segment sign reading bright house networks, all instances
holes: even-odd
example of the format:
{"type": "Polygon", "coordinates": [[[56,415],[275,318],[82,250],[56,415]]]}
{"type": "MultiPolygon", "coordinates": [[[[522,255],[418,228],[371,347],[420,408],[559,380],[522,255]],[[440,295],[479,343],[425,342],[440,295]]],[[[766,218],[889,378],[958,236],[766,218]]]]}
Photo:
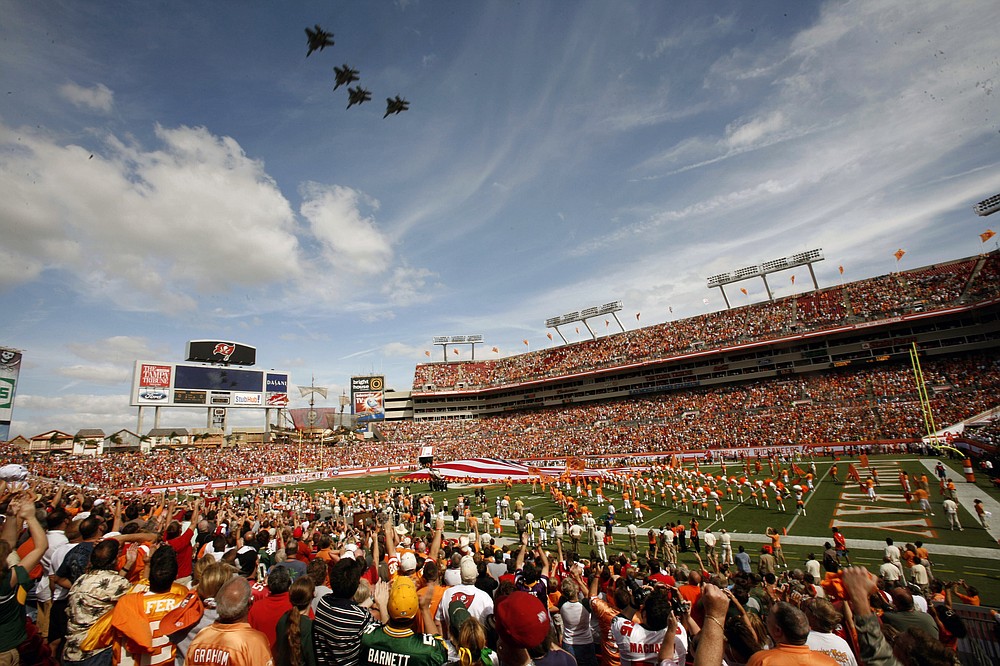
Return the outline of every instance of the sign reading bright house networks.
{"type": "Polygon", "coordinates": [[[288,405],[289,373],[223,366],[147,361],[136,361],[133,378],[130,405],[135,406],[190,406],[249,408],[282,408],[288,405]]]}
{"type": "Polygon", "coordinates": [[[384,376],[368,376],[358,377],[351,377],[352,413],[358,416],[358,422],[364,422],[376,420],[383,420],[385,416],[384,399],[384,376]]]}

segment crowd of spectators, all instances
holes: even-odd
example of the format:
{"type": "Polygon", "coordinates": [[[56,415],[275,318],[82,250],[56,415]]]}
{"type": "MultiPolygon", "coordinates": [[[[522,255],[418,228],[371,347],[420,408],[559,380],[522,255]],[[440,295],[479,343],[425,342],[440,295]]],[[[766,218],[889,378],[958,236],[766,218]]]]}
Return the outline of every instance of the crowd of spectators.
{"type": "MultiPolygon", "coordinates": [[[[911,367],[906,364],[887,364],[736,385],[674,392],[648,397],[495,416],[471,420],[397,422],[379,426],[387,441],[433,444],[439,457],[470,457],[474,454],[511,457],[617,454],[694,449],[788,445],[917,438],[927,434],[911,367]]],[[[932,412],[938,426],[953,423],[994,407],[1000,379],[997,359],[985,353],[962,357],[926,361],[922,367],[930,389],[932,412]]]]}
{"type": "Polygon", "coordinates": [[[973,259],[876,277],[801,295],[754,304],[608,335],[591,340],[490,360],[427,363],[416,366],[413,387],[416,391],[434,390],[496,386],[616,366],[624,363],[665,359],[697,349],[778,338],[793,332],[820,330],[836,325],[876,320],[914,312],[932,311],[956,304],[964,295],[965,301],[977,301],[997,296],[1000,291],[1000,253],[994,252],[983,258],[983,266],[971,281],[978,260],[973,259]]]}
{"type": "MultiPolygon", "coordinates": [[[[293,491],[257,488],[247,493],[186,501],[166,496],[125,500],[109,492],[84,492],[61,485],[36,482],[23,489],[0,482],[0,571],[10,592],[0,603],[0,659],[9,664],[163,664],[271,666],[373,666],[393,664],[484,666],[605,666],[652,663],[662,666],[791,663],[821,666],[891,665],[956,666],[958,640],[967,632],[951,598],[979,606],[979,592],[961,580],[951,584],[933,577],[929,551],[919,541],[902,551],[889,539],[878,575],[850,565],[846,541],[836,527],[819,560],[812,552],[801,567],[790,568],[779,547],[779,534],[754,557],[724,529],[686,532],[684,525],[649,529],[649,549],[640,553],[634,533],[627,547],[609,555],[603,543],[587,557],[578,553],[582,527],[569,516],[556,517],[543,545],[533,524],[515,517],[516,537],[503,543],[468,519],[464,530],[445,534],[446,517],[434,497],[397,487],[353,493],[293,491]]],[[[488,498],[458,498],[471,509],[487,508],[488,498]]]]}
{"type": "MultiPolygon", "coordinates": [[[[816,373],[587,404],[522,411],[474,419],[385,422],[377,426],[377,438],[327,446],[307,441],[165,450],[142,453],[106,453],[97,457],[31,455],[5,444],[8,462],[22,462],[37,476],[93,488],[138,488],[182,482],[256,477],[335,468],[375,467],[414,464],[421,445],[433,445],[436,460],[488,457],[530,459],[572,456],[611,456],[702,449],[817,445],[828,443],[920,438],[927,432],[910,365],[889,363],[816,373]]],[[[1000,362],[990,354],[975,354],[923,362],[935,425],[942,427],[994,408],[1000,389],[1000,362]]]]}

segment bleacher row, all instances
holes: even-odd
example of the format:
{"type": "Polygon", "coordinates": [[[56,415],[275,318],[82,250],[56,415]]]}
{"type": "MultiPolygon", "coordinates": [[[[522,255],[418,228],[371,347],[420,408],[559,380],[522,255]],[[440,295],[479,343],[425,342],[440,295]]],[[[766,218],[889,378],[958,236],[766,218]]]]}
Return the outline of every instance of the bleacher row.
{"type": "Polygon", "coordinates": [[[696,348],[712,348],[738,343],[770,340],[794,333],[821,330],[839,325],[872,321],[918,312],[929,312],[962,303],[974,303],[996,297],[1000,292],[1000,253],[995,251],[987,255],[876,277],[801,295],[739,307],[609,335],[592,340],[497,359],[418,364],[415,371],[413,390],[424,393],[465,388],[493,387],[611,367],[622,364],[663,359],[689,352],[696,348]]]}
{"type": "MultiPolygon", "coordinates": [[[[413,463],[422,444],[434,445],[435,460],[487,457],[530,459],[575,455],[596,455],[624,458],[632,454],[691,449],[793,445],[919,438],[925,431],[911,369],[907,365],[887,364],[839,369],[827,372],[593,404],[535,410],[473,420],[389,422],[380,426],[381,441],[353,442],[349,447],[288,444],[244,445],[233,448],[105,454],[96,458],[32,456],[10,445],[0,445],[0,453],[7,462],[25,463],[33,474],[76,484],[106,488],[140,487],[196,480],[241,478],[335,467],[363,467],[413,463]]],[[[989,353],[979,353],[927,361],[923,369],[929,385],[945,388],[931,397],[934,415],[940,425],[957,422],[994,407],[1000,392],[1000,359],[989,353]]],[[[996,441],[996,428],[984,430],[984,439],[996,441]]]]}

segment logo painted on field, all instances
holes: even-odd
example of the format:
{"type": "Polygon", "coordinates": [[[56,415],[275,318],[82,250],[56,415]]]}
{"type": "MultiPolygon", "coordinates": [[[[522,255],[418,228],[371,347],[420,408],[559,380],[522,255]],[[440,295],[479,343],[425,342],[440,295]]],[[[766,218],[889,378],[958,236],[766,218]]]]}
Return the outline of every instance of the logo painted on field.
{"type": "Polygon", "coordinates": [[[888,531],[926,539],[938,537],[929,519],[922,514],[913,499],[914,507],[906,501],[898,477],[902,468],[898,462],[884,461],[866,467],[858,467],[859,474],[865,479],[873,468],[878,471],[880,486],[876,488],[878,499],[873,503],[866,492],[862,491],[859,484],[850,482],[844,486],[834,510],[831,527],[888,531]]]}

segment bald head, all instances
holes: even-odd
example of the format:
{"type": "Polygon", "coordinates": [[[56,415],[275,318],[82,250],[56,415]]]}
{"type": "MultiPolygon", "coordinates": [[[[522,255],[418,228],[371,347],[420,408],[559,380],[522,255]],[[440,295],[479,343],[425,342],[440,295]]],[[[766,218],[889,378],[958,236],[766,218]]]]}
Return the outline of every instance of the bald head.
{"type": "Polygon", "coordinates": [[[688,584],[694,586],[699,586],[702,582],[702,578],[700,573],[695,571],[690,573],[688,577],[688,584]]]}
{"type": "Polygon", "coordinates": [[[241,576],[235,576],[221,586],[215,596],[219,623],[224,624],[232,624],[247,621],[252,591],[246,579],[241,576]]]}

